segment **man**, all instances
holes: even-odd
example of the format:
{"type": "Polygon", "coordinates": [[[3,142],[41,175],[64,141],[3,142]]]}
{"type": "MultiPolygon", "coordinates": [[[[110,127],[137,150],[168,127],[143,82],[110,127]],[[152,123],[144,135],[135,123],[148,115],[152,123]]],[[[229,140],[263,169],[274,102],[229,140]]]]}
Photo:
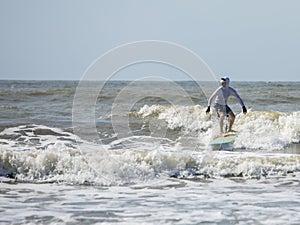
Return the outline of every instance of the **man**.
{"type": "Polygon", "coordinates": [[[232,128],[233,124],[235,120],[235,116],[234,114],[227,104],[227,101],[230,96],[232,96],[236,97],[242,107],[243,113],[246,114],[247,110],[242,100],[236,91],[231,87],[229,87],[230,80],[229,77],[223,77],[225,78],[221,78],[221,86],[215,90],[215,91],[211,96],[208,101],[208,106],[206,111],[207,115],[210,111],[210,107],[212,103],[213,99],[215,99],[215,104],[214,106],[217,112],[219,118],[219,122],[221,135],[223,135],[224,136],[226,132],[235,132],[232,128]],[[223,132],[223,125],[225,116],[229,116],[229,126],[227,131],[223,132]]]}

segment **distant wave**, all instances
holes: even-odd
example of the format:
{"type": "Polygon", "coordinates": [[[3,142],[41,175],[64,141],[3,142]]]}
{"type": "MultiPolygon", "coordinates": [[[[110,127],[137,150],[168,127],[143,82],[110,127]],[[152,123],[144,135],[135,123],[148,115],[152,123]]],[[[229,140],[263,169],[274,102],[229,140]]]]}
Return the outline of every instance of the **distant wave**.
{"type": "Polygon", "coordinates": [[[56,95],[64,94],[67,95],[74,95],[75,91],[74,89],[54,89],[36,90],[20,90],[8,89],[6,90],[1,90],[0,93],[2,96],[11,95],[20,96],[20,97],[25,95],[30,96],[39,96],[56,95]]]}

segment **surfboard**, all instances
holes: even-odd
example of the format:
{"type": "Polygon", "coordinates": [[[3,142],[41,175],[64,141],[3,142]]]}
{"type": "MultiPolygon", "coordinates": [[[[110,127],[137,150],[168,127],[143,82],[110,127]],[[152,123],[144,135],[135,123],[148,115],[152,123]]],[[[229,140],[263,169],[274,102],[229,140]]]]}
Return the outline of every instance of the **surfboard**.
{"type": "Polygon", "coordinates": [[[212,140],[209,144],[210,147],[216,148],[220,150],[233,150],[232,145],[234,142],[237,135],[237,133],[229,133],[225,136],[219,136],[212,140]]]}

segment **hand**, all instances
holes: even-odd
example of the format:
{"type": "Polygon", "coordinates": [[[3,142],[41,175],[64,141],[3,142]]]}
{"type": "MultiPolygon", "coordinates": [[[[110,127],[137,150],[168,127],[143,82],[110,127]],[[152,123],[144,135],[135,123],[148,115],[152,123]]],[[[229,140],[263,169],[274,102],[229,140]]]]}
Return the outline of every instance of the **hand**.
{"type": "Polygon", "coordinates": [[[245,106],[242,106],[243,113],[246,114],[247,112],[247,110],[245,106]]]}
{"type": "Polygon", "coordinates": [[[210,111],[210,106],[208,106],[206,112],[207,115],[210,111]]]}

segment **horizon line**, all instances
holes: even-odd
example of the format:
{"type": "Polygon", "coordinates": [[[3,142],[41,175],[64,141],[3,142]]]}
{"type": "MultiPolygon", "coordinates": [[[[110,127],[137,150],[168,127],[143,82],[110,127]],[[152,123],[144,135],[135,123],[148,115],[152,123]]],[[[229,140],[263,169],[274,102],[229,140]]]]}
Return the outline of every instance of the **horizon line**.
{"type": "MultiPolygon", "coordinates": [[[[77,81],[81,81],[81,79],[0,79],[0,81],[77,81]]],[[[231,82],[300,82],[300,80],[231,80],[231,82]]],[[[92,80],[84,80],[87,81],[114,81],[127,82],[136,81],[136,79],[117,79],[103,80],[99,80],[93,79],[95,80],[90,79],[92,80]]],[[[208,80],[197,80],[197,81],[189,79],[189,80],[178,79],[170,80],[170,81],[179,82],[189,82],[193,81],[198,82],[214,82],[216,81],[208,80]]],[[[154,81],[165,82],[163,81],[153,79],[155,80],[148,80],[150,81],[154,81]]],[[[144,82],[146,81],[142,81],[140,82],[144,82]]]]}

